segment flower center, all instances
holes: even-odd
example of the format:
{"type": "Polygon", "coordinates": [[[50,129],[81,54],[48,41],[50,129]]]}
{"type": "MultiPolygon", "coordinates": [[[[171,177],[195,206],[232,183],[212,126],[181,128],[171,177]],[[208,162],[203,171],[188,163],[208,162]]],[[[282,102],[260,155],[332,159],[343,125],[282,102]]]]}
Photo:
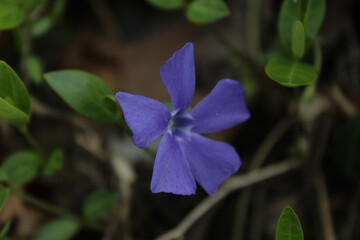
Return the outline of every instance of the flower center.
{"type": "Polygon", "coordinates": [[[171,117],[169,124],[169,129],[168,129],[172,134],[176,134],[179,131],[190,131],[192,127],[193,118],[188,114],[185,113],[177,115],[178,114],[176,114],[171,117]]]}

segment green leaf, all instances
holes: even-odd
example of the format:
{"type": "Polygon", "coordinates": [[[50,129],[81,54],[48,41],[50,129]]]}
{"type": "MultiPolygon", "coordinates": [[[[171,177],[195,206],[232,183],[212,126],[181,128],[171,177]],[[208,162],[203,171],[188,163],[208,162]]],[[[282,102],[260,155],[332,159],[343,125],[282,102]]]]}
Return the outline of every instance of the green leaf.
{"type": "Polygon", "coordinates": [[[359,174],[360,170],[360,158],[359,160],[360,152],[360,114],[357,114],[349,120],[345,124],[336,138],[335,145],[333,149],[333,153],[332,156],[335,161],[335,165],[336,169],[346,176],[354,179],[358,179],[360,178],[359,174]]]}
{"type": "Polygon", "coordinates": [[[5,62],[1,61],[0,62],[0,117],[19,127],[25,126],[28,122],[30,118],[31,110],[31,104],[29,96],[26,89],[24,85],[20,79],[14,71],[5,62]]]}
{"type": "Polygon", "coordinates": [[[185,0],[145,0],[149,3],[154,6],[164,10],[171,10],[180,9],[184,7],[185,5],[185,0]]]}
{"type": "Polygon", "coordinates": [[[11,104],[9,104],[9,99],[7,99],[8,101],[6,101],[2,98],[0,96],[0,118],[4,119],[8,121],[16,126],[20,128],[26,125],[29,121],[29,116],[11,104]]]}
{"type": "Polygon", "coordinates": [[[56,149],[51,153],[48,161],[45,165],[43,169],[43,174],[46,175],[51,175],[60,170],[63,166],[63,153],[60,149],[56,149]]]}
{"type": "Polygon", "coordinates": [[[0,212],[1,212],[8,198],[10,190],[9,188],[4,188],[0,190],[0,212]]]}
{"type": "Polygon", "coordinates": [[[280,37],[283,44],[286,49],[290,51],[292,50],[293,26],[296,21],[301,21],[303,24],[305,36],[305,50],[307,50],[316,36],[321,25],[325,14],[325,0],[284,0],[281,9],[278,22],[278,28],[280,37]]]}
{"type": "Polygon", "coordinates": [[[276,231],[276,236],[275,240],[302,240],[304,239],[303,232],[300,222],[296,214],[290,206],[286,206],[282,212],[279,218],[276,231]]]}
{"type": "Polygon", "coordinates": [[[96,121],[108,123],[114,123],[120,120],[118,112],[113,112],[109,110],[107,105],[104,103],[105,99],[108,95],[113,95],[111,88],[106,83],[96,76],[86,72],[74,70],[65,70],[61,71],[57,71],[48,73],[43,76],[52,89],[73,109],[86,117],[96,121]]]}
{"type": "Polygon", "coordinates": [[[24,21],[25,17],[25,13],[23,9],[15,3],[14,3],[10,1],[0,0],[0,30],[5,30],[15,28],[17,27],[24,21]]]}
{"type": "Polygon", "coordinates": [[[15,186],[27,183],[28,182],[35,178],[38,172],[38,169],[41,163],[41,160],[38,155],[31,151],[21,151],[16,153],[5,159],[2,165],[2,169],[7,173],[8,181],[11,186],[15,186]]]}
{"type": "Polygon", "coordinates": [[[1,232],[0,233],[0,239],[4,238],[10,229],[11,225],[11,223],[9,220],[2,228],[1,232]]]}
{"type": "Polygon", "coordinates": [[[85,200],[83,206],[83,217],[89,221],[94,221],[98,219],[106,213],[113,205],[118,199],[119,198],[119,194],[115,192],[111,192],[102,190],[98,190],[90,194],[85,200]]]}
{"type": "Polygon", "coordinates": [[[315,69],[312,65],[300,62],[283,59],[274,59],[268,62],[265,69],[267,75],[273,80],[284,86],[289,87],[296,87],[310,84],[314,82],[317,78],[317,73],[315,69]]]}
{"type": "Polygon", "coordinates": [[[278,29],[281,41],[284,46],[287,50],[291,51],[292,45],[292,32],[294,22],[298,20],[301,20],[302,12],[301,6],[302,0],[296,0],[298,1],[290,0],[284,0],[281,9],[278,21],[278,29]]]}
{"type": "Polygon", "coordinates": [[[34,56],[30,56],[27,60],[27,67],[30,78],[37,84],[41,84],[42,82],[43,66],[39,58],[33,55],[34,56]]]}
{"type": "Polygon", "coordinates": [[[293,23],[292,32],[292,49],[293,55],[297,57],[297,58],[301,58],[304,54],[305,50],[305,36],[304,27],[303,23],[299,20],[297,20],[293,23]]]}
{"type": "Polygon", "coordinates": [[[224,18],[230,16],[230,11],[226,4],[221,0],[195,0],[189,4],[186,10],[186,16],[188,20],[194,23],[199,24],[208,24],[224,18]]]}
{"type": "Polygon", "coordinates": [[[68,240],[72,238],[78,231],[80,228],[80,224],[72,220],[68,219],[56,219],[45,225],[40,228],[36,233],[33,239],[34,240],[68,240]]]}
{"type": "Polygon", "coordinates": [[[66,4],[66,0],[57,0],[52,6],[50,13],[38,19],[34,22],[33,22],[31,26],[31,30],[32,36],[36,38],[42,36],[46,33],[55,25],[58,20],[62,15],[65,9],[66,4]]]}
{"type": "Polygon", "coordinates": [[[320,28],[324,18],[326,5],[325,0],[307,0],[307,4],[303,18],[303,22],[305,31],[306,39],[306,48],[308,48],[309,47],[316,36],[320,28]]]}
{"type": "Polygon", "coordinates": [[[7,176],[5,171],[1,168],[0,169],[0,183],[3,182],[7,181],[7,176]]]}

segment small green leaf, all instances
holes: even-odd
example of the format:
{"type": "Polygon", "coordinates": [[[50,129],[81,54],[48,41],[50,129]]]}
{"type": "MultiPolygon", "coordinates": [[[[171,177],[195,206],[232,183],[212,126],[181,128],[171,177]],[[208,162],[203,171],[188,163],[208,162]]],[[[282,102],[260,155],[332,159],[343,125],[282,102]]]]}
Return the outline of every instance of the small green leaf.
{"type": "Polygon", "coordinates": [[[324,18],[326,5],[325,0],[308,0],[303,19],[304,29],[305,29],[306,41],[306,48],[308,48],[309,47],[316,36],[320,28],[324,18]]]}
{"type": "Polygon", "coordinates": [[[4,188],[0,190],[0,212],[1,212],[8,198],[10,190],[9,188],[4,188]]]}
{"type": "Polygon", "coordinates": [[[186,10],[186,16],[188,20],[194,23],[199,24],[208,24],[224,18],[230,16],[230,11],[226,4],[221,0],[195,0],[189,4],[186,10]]]}
{"type": "Polygon", "coordinates": [[[25,126],[28,122],[30,118],[31,110],[31,104],[29,96],[26,89],[24,85],[20,79],[14,71],[5,62],[1,61],[0,62],[0,117],[19,127],[25,126]]]}
{"type": "Polygon", "coordinates": [[[11,225],[11,223],[9,220],[2,228],[0,234],[0,239],[4,238],[10,229],[11,225]]]}
{"type": "Polygon", "coordinates": [[[5,30],[15,28],[17,27],[24,21],[25,17],[25,13],[23,9],[22,9],[16,4],[10,1],[8,1],[0,0],[0,30],[5,30]]]}
{"type": "Polygon", "coordinates": [[[83,206],[83,217],[89,221],[94,221],[98,219],[106,213],[113,205],[118,199],[119,198],[119,194],[115,192],[112,192],[101,190],[91,193],[85,200],[83,206]]]}
{"type": "Polygon", "coordinates": [[[63,153],[60,149],[56,149],[51,153],[48,161],[45,165],[43,169],[43,174],[46,175],[51,175],[60,170],[63,166],[63,153]]]}
{"type": "Polygon", "coordinates": [[[172,10],[179,9],[183,8],[185,4],[185,0],[145,0],[149,3],[154,6],[164,10],[172,10]]]}
{"type": "Polygon", "coordinates": [[[52,89],[73,109],[86,117],[96,121],[108,123],[114,123],[120,120],[118,112],[111,112],[103,101],[109,95],[113,95],[111,88],[103,81],[98,77],[86,72],[74,70],[65,70],[61,71],[57,71],[48,73],[43,76],[52,89]]]}
{"type": "Polygon", "coordinates": [[[283,44],[286,49],[290,51],[292,50],[292,36],[293,32],[292,29],[295,21],[301,21],[303,24],[305,36],[305,51],[309,48],[317,34],[320,27],[322,23],[325,13],[325,0],[284,0],[281,9],[278,22],[278,28],[280,37],[283,44]]]}
{"type": "Polygon", "coordinates": [[[43,66],[39,58],[33,55],[34,56],[30,56],[27,60],[27,67],[30,78],[37,84],[41,84],[42,82],[43,66]]]}
{"type": "Polygon", "coordinates": [[[80,224],[72,220],[68,219],[56,219],[45,225],[40,228],[36,233],[33,239],[34,240],[68,240],[72,238],[77,233],[80,228],[80,224]]]}
{"type": "Polygon", "coordinates": [[[296,20],[293,24],[292,31],[292,51],[295,57],[300,58],[304,55],[305,47],[305,37],[304,26],[300,20],[296,20]]]}
{"type": "Polygon", "coordinates": [[[292,32],[293,26],[295,21],[303,19],[302,18],[302,10],[301,6],[302,0],[292,1],[294,0],[284,0],[281,9],[278,21],[278,29],[280,38],[283,45],[289,52],[292,50],[292,32]]]}
{"type": "Polygon", "coordinates": [[[48,14],[38,19],[34,22],[33,22],[31,26],[31,30],[32,36],[36,38],[42,36],[46,33],[55,25],[58,20],[62,15],[65,9],[66,4],[67,0],[58,0],[54,2],[54,3],[48,14]]]}
{"type": "Polygon", "coordinates": [[[7,181],[7,176],[5,171],[1,168],[0,169],[0,183],[3,182],[7,181]]]}
{"type": "Polygon", "coordinates": [[[274,59],[269,61],[265,69],[267,75],[273,80],[277,82],[282,85],[289,87],[296,87],[310,84],[314,82],[317,78],[317,73],[315,69],[312,65],[300,62],[283,59],[274,59]]]}
{"type": "Polygon", "coordinates": [[[21,151],[16,153],[5,159],[2,165],[2,169],[6,172],[9,184],[12,186],[15,186],[27,183],[28,182],[35,178],[38,172],[38,169],[41,163],[41,160],[38,155],[31,151],[21,151]]]}
{"type": "Polygon", "coordinates": [[[282,212],[279,218],[276,231],[276,236],[275,240],[302,240],[304,239],[303,232],[300,221],[299,220],[296,214],[290,206],[286,206],[282,212]]]}

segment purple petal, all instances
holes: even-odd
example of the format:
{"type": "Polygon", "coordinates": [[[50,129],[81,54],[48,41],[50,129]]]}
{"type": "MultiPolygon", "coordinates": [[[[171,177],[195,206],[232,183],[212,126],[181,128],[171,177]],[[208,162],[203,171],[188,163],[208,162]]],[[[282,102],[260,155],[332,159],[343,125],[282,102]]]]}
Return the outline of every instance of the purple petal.
{"type": "Polygon", "coordinates": [[[166,133],[160,143],[160,145],[156,156],[152,178],[151,187],[151,191],[154,193],[164,192],[182,195],[190,195],[195,193],[196,185],[194,178],[192,175],[187,162],[178,142],[172,134],[166,133]]]}
{"type": "Polygon", "coordinates": [[[173,56],[167,60],[167,62],[161,67],[160,72],[161,78],[169,93],[173,106],[174,111],[184,112],[190,105],[194,94],[195,84],[195,70],[194,61],[193,44],[189,42],[181,49],[175,52],[173,56]]]}
{"type": "Polygon", "coordinates": [[[242,85],[238,81],[227,79],[223,79],[217,84],[210,94],[206,97],[196,106],[191,110],[190,114],[193,118],[194,122],[194,126],[192,130],[197,133],[210,133],[227,129],[248,119],[250,115],[245,102],[245,91],[242,85]]]}
{"type": "Polygon", "coordinates": [[[194,133],[188,133],[183,139],[181,143],[185,155],[188,160],[192,173],[197,181],[205,190],[209,195],[213,195],[223,181],[239,169],[241,164],[239,156],[233,147],[226,143],[210,139],[194,133]]]}
{"type": "Polygon", "coordinates": [[[158,101],[143,96],[130,94],[122,92],[118,92],[116,95],[116,98],[120,105],[122,109],[124,116],[125,120],[133,133],[133,140],[135,145],[142,148],[148,145],[167,130],[171,116],[169,108],[165,105],[158,101]]]}

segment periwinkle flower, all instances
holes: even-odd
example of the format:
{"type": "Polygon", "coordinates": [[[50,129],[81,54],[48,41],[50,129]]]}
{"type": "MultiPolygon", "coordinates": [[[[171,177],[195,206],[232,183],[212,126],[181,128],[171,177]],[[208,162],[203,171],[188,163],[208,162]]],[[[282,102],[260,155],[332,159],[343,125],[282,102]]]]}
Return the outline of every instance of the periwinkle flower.
{"type": "Polygon", "coordinates": [[[126,121],[133,133],[133,140],[135,145],[141,148],[146,147],[157,138],[162,135],[154,165],[151,186],[152,193],[164,192],[182,195],[190,195],[195,193],[196,187],[195,179],[205,190],[208,194],[213,195],[224,180],[238,170],[241,164],[239,156],[233,147],[226,143],[210,139],[201,135],[227,129],[248,119],[250,115],[246,106],[244,89],[240,83],[234,80],[226,79],[220,80],[210,94],[188,112],[194,93],[195,87],[195,71],[193,49],[193,43],[187,43],[183,48],[177,51],[173,55],[160,70],[161,78],[170,96],[173,110],[171,111],[165,104],[147,97],[121,92],[116,93],[116,97],[122,109],[126,121]]]}

